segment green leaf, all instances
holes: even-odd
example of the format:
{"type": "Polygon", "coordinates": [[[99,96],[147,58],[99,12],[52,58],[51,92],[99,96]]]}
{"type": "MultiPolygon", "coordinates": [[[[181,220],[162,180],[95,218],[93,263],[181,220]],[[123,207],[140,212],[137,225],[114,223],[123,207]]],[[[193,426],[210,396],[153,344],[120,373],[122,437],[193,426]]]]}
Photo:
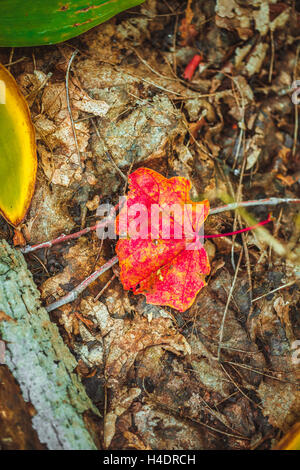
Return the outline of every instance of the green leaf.
{"type": "Polygon", "coordinates": [[[77,36],[127,9],[142,3],[145,0],[26,0],[0,0],[0,47],[8,47],[31,46],[60,43],[77,36]]]}

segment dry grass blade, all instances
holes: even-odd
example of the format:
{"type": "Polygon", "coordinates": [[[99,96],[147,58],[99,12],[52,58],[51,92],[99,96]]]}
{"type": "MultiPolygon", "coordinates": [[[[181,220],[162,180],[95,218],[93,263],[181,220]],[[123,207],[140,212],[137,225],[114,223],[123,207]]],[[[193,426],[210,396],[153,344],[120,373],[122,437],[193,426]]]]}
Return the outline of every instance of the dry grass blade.
{"type": "Polygon", "coordinates": [[[78,142],[75,125],[74,121],[71,107],[70,103],[69,84],[69,78],[71,66],[73,61],[75,57],[78,53],[79,51],[76,49],[72,54],[67,67],[65,84],[66,88],[66,90],[67,106],[71,122],[73,135],[76,148],[78,157],[79,165],[82,167],[81,157],[78,142]]]}
{"type": "Polygon", "coordinates": [[[224,333],[224,329],[226,318],[227,313],[232,296],[236,281],[241,261],[243,253],[243,250],[241,250],[236,268],[230,291],[228,295],[228,296],[225,308],[223,315],[222,322],[220,328],[220,333],[218,349],[217,356],[219,362],[220,362],[220,358],[222,346],[223,337],[224,333]]]}

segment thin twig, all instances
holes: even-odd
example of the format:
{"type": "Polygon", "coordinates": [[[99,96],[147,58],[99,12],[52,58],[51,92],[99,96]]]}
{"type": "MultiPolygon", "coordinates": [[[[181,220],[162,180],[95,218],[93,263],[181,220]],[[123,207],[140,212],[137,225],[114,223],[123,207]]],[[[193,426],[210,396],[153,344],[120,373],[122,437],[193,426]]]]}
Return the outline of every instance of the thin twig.
{"type": "Polygon", "coordinates": [[[262,406],[258,404],[247,395],[242,389],[228,372],[222,363],[221,365],[220,363],[221,367],[230,380],[241,394],[247,399],[254,404],[254,405],[260,407],[258,408],[262,408],[262,406]]]}
{"type": "Polygon", "coordinates": [[[227,205],[216,208],[211,208],[209,214],[210,215],[211,215],[223,212],[237,209],[241,207],[248,207],[262,205],[276,205],[284,203],[300,203],[300,199],[285,198],[281,198],[271,197],[272,198],[268,198],[259,200],[253,200],[231,203],[227,205]]]}
{"type": "Polygon", "coordinates": [[[23,57],[21,58],[20,58],[14,61],[10,62],[6,64],[4,64],[5,67],[9,67],[21,62],[25,60],[29,60],[29,58],[27,57],[23,57]]]}
{"type": "MultiPolygon", "coordinates": [[[[204,403],[208,410],[210,414],[211,414],[217,419],[225,426],[232,431],[234,431],[234,429],[230,426],[227,423],[227,421],[222,414],[220,417],[220,413],[219,413],[212,409],[205,399],[200,395],[199,396],[200,400],[204,403]]],[[[193,369],[187,369],[196,374],[198,373],[193,369]]],[[[230,382],[229,380],[228,382],[230,382]]]]}
{"type": "Polygon", "coordinates": [[[94,298],[94,302],[96,302],[103,294],[105,290],[106,290],[116,277],[116,274],[113,274],[113,276],[111,278],[105,285],[101,290],[94,298]]]}
{"type": "Polygon", "coordinates": [[[252,305],[253,291],[252,280],[251,269],[249,252],[247,242],[247,238],[245,234],[243,232],[242,237],[242,241],[244,250],[246,265],[249,287],[248,291],[249,293],[250,306],[249,310],[248,315],[249,317],[252,313],[253,306],[252,305]]]}
{"type": "Polygon", "coordinates": [[[143,58],[135,48],[128,46],[129,49],[134,52],[140,61],[153,73],[161,78],[168,80],[175,81],[177,81],[177,78],[173,77],[169,77],[161,74],[148,64],[148,62],[144,59],[143,58]]]}
{"type": "MultiPolygon", "coordinates": [[[[274,226],[273,237],[275,238],[277,237],[280,226],[280,221],[283,213],[283,209],[281,207],[280,212],[278,218],[277,217],[275,224],[274,222],[274,226]]],[[[273,265],[272,264],[272,260],[271,258],[272,252],[272,247],[271,243],[269,247],[268,260],[269,266],[273,265]]]]}
{"type": "MultiPolygon", "coordinates": [[[[254,373],[259,374],[277,381],[284,383],[294,384],[298,386],[300,382],[287,380],[282,379],[270,374],[268,374],[261,370],[257,369],[254,368],[246,364],[239,363],[231,361],[223,361],[223,362],[242,368],[249,370],[254,373]]],[[[269,371],[272,373],[277,373],[281,375],[282,375],[282,371],[269,371]]],[[[287,372],[290,373],[294,373],[294,371],[290,371],[292,372],[287,372]]]]}
{"type": "Polygon", "coordinates": [[[41,265],[49,277],[50,277],[50,274],[47,268],[43,262],[38,256],[33,253],[32,254],[32,255],[41,265]]]}
{"type": "MultiPolygon", "coordinates": [[[[65,235],[64,234],[59,237],[55,239],[34,245],[27,245],[19,250],[24,254],[25,254],[41,249],[46,248],[50,248],[55,245],[73,239],[79,238],[79,237],[97,229],[106,227],[114,221],[114,213],[120,208],[118,203],[114,208],[107,218],[102,222],[100,222],[93,226],[91,226],[77,232],[71,234],[65,235]]],[[[270,198],[266,199],[246,201],[242,201],[238,203],[233,203],[223,206],[216,208],[211,208],[209,214],[209,215],[213,215],[224,212],[236,209],[242,207],[246,207],[262,205],[276,205],[284,203],[300,203],[300,199],[280,198],[270,198]]]]}
{"type": "Polygon", "coordinates": [[[45,307],[48,312],[50,312],[58,308],[77,299],[80,294],[93,282],[97,279],[105,272],[113,266],[118,263],[118,258],[119,257],[115,256],[106,263],[100,268],[94,272],[83,281],[70,292],[56,301],[45,307]]]}
{"type": "Polygon", "coordinates": [[[12,61],[14,53],[15,48],[13,46],[10,51],[9,62],[7,67],[10,72],[10,68],[12,64],[12,61]]]}
{"type": "MultiPolygon", "coordinates": [[[[118,262],[117,256],[115,256],[92,274],[81,283],[72,291],[47,307],[46,308],[49,312],[76,299],[85,289],[89,285],[105,272],[118,262]]],[[[27,246],[20,249],[24,253],[28,253],[43,248],[48,248],[64,241],[77,238],[98,228],[107,226],[114,221],[114,214],[119,205],[117,205],[111,212],[109,216],[102,222],[72,234],[59,236],[57,239],[32,246],[27,246]]],[[[238,203],[234,203],[210,210],[210,215],[230,210],[236,209],[239,207],[255,206],[260,204],[267,205],[273,205],[283,203],[300,203],[300,199],[269,198],[269,199],[250,201],[243,201],[238,203]]],[[[235,283],[243,251],[241,251],[232,286],[230,291],[224,313],[220,333],[220,341],[218,349],[218,360],[220,357],[220,351],[222,346],[222,342],[224,325],[229,304],[235,283]]]]}
{"type": "Polygon", "coordinates": [[[101,144],[104,144],[105,150],[105,154],[108,159],[119,174],[127,183],[127,178],[126,176],[120,169],[115,162],[107,148],[106,144],[104,141],[104,139],[102,139],[97,126],[96,125],[93,119],[91,119],[91,121],[97,135],[98,139],[101,144]]]}
{"type": "Polygon", "coordinates": [[[175,77],[177,77],[177,61],[176,52],[177,40],[178,22],[178,16],[176,16],[174,28],[173,39],[173,69],[175,77]]]}
{"type": "Polygon", "coordinates": [[[252,300],[252,302],[254,302],[263,298],[280,290],[290,286],[296,283],[296,281],[290,281],[290,282],[279,287],[270,291],[269,292],[262,295],[252,300]]]}
{"type": "MultiPolygon", "coordinates": [[[[139,77],[133,74],[128,72],[125,72],[123,73],[131,77],[132,77],[137,80],[140,80],[146,83],[159,89],[168,92],[166,93],[171,93],[182,98],[188,99],[188,97],[184,96],[183,96],[179,93],[175,91],[171,90],[159,85],[154,82],[150,80],[144,79],[146,78],[139,77]]],[[[207,95],[210,96],[212,95],[207,95]]]]}
{"type": "MultiPolygon", "coordinates": [[[[294,158],[296,154],[297,145],[298,135],[299,118],[298,107],[297,102],[294,107],[295,111],[295,117],[294,132],[294,136],[292,154],[294,158]]],[[[298,45],[297,47],[296,54],[294,72],[293,71],[294,80],[295,80],[297,75],[298,59],[299,58],[300,46],[298,45]]]]}
{"type": "Polygon", "coordinates": [[[220,333],[218,349],[217,357],[219,362],[220,362],[220,357],[222,346],[224,330],[225,321],[226,319],[227,313],[231,299],[235,285],[239,268],[243,253],[243,250],[241,250],[236,268],[235,273],[230,290],[228,296],[225,308],[223,315],[222,322],[220,328],[220,333]]]}
{"type": "Polygon", "coordinates": [[[68,64],[66,74],[66,82],[65,80],[66,92],[67,106],[71,122],[73,135],[77,152],[80,167],[82,168],[82,165],[80,152],[77,138],[75,126],[73,118],[72,111],[70,103],[69,88],[69,79],[70,69],[73,61],[75,57],[79,51],[76,49],[72,54],[72,55],[68,64]]]}
{"type": "Polygon", "coordinates": [[[268,82],[270,83],[272,82],[272,78],[274,66],[275,51],[275,47],[273,31],[271,29],[270,31],[271,49],[271,58],[269,72],[268,78],[268,82]]]}

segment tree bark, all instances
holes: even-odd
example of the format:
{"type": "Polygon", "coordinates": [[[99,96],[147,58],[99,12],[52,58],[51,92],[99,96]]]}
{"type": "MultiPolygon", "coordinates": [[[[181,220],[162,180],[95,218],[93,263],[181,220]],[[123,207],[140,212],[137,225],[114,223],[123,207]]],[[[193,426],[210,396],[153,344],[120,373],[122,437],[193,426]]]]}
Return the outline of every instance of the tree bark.
{"type": "Polygon", "coordinates": [[[99,412],[87,395],[83,386],[74,370],[77,364],[75,359],[63,341],[56,325],[51,322],[48,313],[41,305],[39,292],[35,285],[31,274],[27,267],[22,254],[2,240],[0,244],[0,335],[5,344],[5,363],[13,374],[21,389],[24,400],[31,403],[36,411],[32,419],[32,424],[38,435],[40,442],[46,444],[47,448],[52,450],[61,449],[97,449],[91,435],[85,426],[83,416],[85,412],[92,412],[99,417],[99,412]]]}

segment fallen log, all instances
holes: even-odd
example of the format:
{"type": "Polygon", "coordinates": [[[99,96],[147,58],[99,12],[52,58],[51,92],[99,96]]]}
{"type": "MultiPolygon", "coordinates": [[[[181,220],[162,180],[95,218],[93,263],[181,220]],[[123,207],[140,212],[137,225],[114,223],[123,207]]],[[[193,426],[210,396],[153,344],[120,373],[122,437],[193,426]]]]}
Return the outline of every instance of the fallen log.
{"type": "Polygon", "coordinates": [[[5,362],[14,376],[20,387],[25,401],[31,403],[36,411],[32,419],[32,424],[38,435],[40,442],[46,444],[47,448],[52,450],[67,449],[73,450],[88,449],[97,449],[94,441],[84,422],[83,416],[87,412],[99,416],[99,412],[87,395],[83,386],[74,370],[77,364],[75,359],[63,341],[56,325],[51,322],[47,312],[40,302],[40,296],[23,256],[19,251],[10,247],[5,240],[0,240],[0,339],[5,343],[5,362]]]}

